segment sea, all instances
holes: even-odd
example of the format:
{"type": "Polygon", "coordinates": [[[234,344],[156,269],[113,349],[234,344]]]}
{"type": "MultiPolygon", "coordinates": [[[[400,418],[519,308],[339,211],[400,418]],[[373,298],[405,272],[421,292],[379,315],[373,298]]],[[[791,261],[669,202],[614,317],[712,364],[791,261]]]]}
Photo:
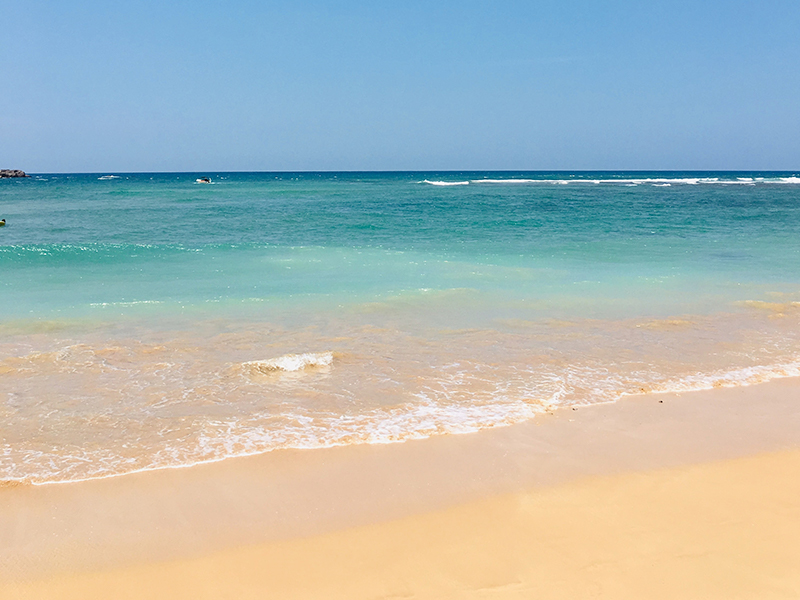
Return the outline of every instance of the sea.
{"type": "Polygon", "coordinates": [[[515,172],[151,173],[38,174],[0,184],[0,333],[0,482],[61,483],[191,465],[286,448],[313,449],[352,444],[383,444],[447,434],[463,434],[529,420],[562,407],[624,401],[626,396],[746,385],[800,374],[800,172],[515,172]]]}

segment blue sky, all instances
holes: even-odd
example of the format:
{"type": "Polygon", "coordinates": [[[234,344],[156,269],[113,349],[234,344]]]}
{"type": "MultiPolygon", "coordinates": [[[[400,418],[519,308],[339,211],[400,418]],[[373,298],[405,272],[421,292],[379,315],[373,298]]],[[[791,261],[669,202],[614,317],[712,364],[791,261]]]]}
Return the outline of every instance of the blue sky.
{"type": "Polygon", "coordinates": [[[660,1],[426,2],[408,1],[178,2],[0,1],[4,22],[0,30],[0,168],[20,168],[34,172],[77,171],[568,169],[800,169],[800,7],[800,1],[660,1]]]}

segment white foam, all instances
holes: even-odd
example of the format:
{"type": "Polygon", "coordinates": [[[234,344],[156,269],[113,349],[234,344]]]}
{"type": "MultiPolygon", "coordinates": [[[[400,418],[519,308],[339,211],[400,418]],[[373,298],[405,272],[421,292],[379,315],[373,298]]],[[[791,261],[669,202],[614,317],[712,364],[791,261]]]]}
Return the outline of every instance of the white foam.
{"type": "Polygon", "coordinates": [[[98,180],[108,180],[117,179],[121,177],[114,175],[106,175],[98,178],[98,180]]]}
{"type": "Polygon", "coordinates": [[[138,305],[157,304],[163,304],[163,301],[155,300],[141,300],[143,301],[113,302],[108,302],[90,303],[90,306],[95,307],[120,306],[125,307],[138,305]]]}
{"type": "Polygon", "coordinates": [[[632,184],[650,184],[654,185],[661,184],[680,184],[689,185],[712,184],[720,182],[719,178],[634,178],[630,179],[609,179],[593,180],[593,182],[605,183],[632,184]]]}
{"type": "Polygon", "coordinates": [[[471,183],[482,183],[505,184],[514,184],[535,183],[540,182],[540,180],[528,179],[482,179],[478,180],[471,180],[471,183]]]}
{"type": "Polygon", "coordinates": [[[634,186],[644,184],[650,184],[654,186],[663,186],[680,184],[685,185],[719,184],[724,185],[753,185],[757,183],[800,183],[800,177],[785,177],[767,180],[759,178],[738,177],[734,179],[721,179],[717,177],[685,177],[681,178],[620,178],[598,179],[519,179],[515,178],[503,179],[481,179],[455,183],[447,182],[438,182],[424,181],[433,185],[463,185],[467,183],[480,184],[555,184],[559,185],[578,184],[615,184],[627,186],[634,186]]]}
{"type": "Polygon", "coordinates": [[[800,377],[800,362],[789,362],[772,365],[760,365],[706,374],[701,373],[681,378],[675,381],[665,383],[651,390],[655,393],[676,393],[706,390],[724,387],[739,387],[748,386],[788,377],[800,377]]]}
{"type": "Polygon", "coordinates": [[[299,371],[311,367],[330,366],[333,361],[333,356],[332,352],[289,354],[275,358],[264,360],[250,361],[243,363],[244,366],[249,367],[262,372],[268,372],[283,371],[290,372],[299,371]]]}
{"type": "Polygon", "coordinates": [[[471,182],[467,181],[450,182],[444,181],[431,181],[426,179],[421,183],[424,183],[436,186],[454,186],[467,185],[471,182]]]}
{"type": "MultiPolygon", "coordinates": [[[[511,394],[501,388],[493,394],[490,402],[456,405],[442,401],[447,395],[447,389],[428,388],[412,395],[416,401],[402,407],[378,408],[359,414],[315,413],[307,407],[296,406],[287,414],[281,415],[282,426],[277,428],[270,424],[275,416],[254,414],[248,419],[232,417],[208,420],[194,447],[170,447],[159,452],[149,466],[142,467],[116,456],[112,472],[105,471],[106,462],[93,455],[70,454],[70,459],[99,466],[78,477],[60,470],[35,474],[9,473],[1,481],[45,485],[107,478],[147,471],[190,467],[234,457],[260,454],[283,448],[316,449],[357,444],[388,444],[446,434],[463,434],[525,421],[560,407],[614,402],[625,396],[639,394],[640,384],[635,381],[613,377],[604,368],[570,367],[567,372],[543,377],[553,384],[548,398],[535,393],[511,394]],[[576,382],[579,388],[590,380],[594,391],[592,400],[577,402],[570,398],[576,382]]],[[[783,364],[754,366],[712,373],[700,373],[669,380],[648,386],[650,393],[686,392],[723,387],[747,386],[779,378],[800,376],[800,362],[788,362],[783,364]]],[[[331,352],[290,355],[243,364],[275,370],[295,371],[314,365],[331,365],[333,357],[331,352]]]]}

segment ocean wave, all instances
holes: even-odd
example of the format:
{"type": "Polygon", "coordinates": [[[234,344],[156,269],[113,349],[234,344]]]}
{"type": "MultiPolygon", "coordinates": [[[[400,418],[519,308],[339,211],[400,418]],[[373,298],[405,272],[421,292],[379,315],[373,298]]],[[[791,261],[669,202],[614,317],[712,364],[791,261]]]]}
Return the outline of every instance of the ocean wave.
{"type": "Polygon", "coordinates": [[[426,338],[394,328],[345,323],[329,329],[288,330],[258,322],[192,322],[189,330],[173,333],[157,330],[148,335],[138,325],[101,332],[63,329],[2,343],[6,356],[0,358],[0,411],[7,426],[0,442],[0,480],[44,484],[110,477],[141,471],[175,468],[283,449],[311,449],[360,444],[385,444],[445,434],[461,434],[517,423],[560,408],[615,402],[628,396],[752,385],[777,378],[800,376],[799,304],[793,294],[773,294],[765,301],[742,302],[735,311],[714,316],[683,315],[603,321],[506,320],[497,327],[449,329],[439,322],[426,338]],[[326,350],[289,354],[292,349],[326,350]]]}
{"type": "Polygon", "coordinates": [[[527,179],[521,179],[513,178],[511,179],[485,179],[471,180],[471,183],[508,184],[537,183],[544,181],[543,180],[527,179]]]}
{"type": "MultiPolygon", "coordinates": [[[[24,464],[3,474],[0,486],[23,484],[41,485],[101,479],[146,471],[190,467],[237,457],[261,454],[281,449],[319,449],[351,445],[396,443],[446,434],[463,434],[520,423],[557,409],[615,402],[629,395],[679,393],[727,387],[749,386],[779,378],[800,376],[800,361],[783,363],[692,374],[677,378],[649,382],[611,375],[604,369],[585,366],[570,368],[568,373],[547,378],[552,383],[550,396],[536,398],[526,394],[510,394],[500,386],[488,401],[454,404],[441,401],[448,390],[428,388],[412,395],[412,400],[401,405],[377,408],[359,413],[320,412],[311,407],[295,406],[280,415],[254,413],[237,417],[205,418],[201,433],[191,445],[172,445],[162,448],[144,464],[115,454],[109,450],[72,450],[68,458],[72,466],[68,468],[49,457],[30,454],[38,472],[23,472],[24,464]],[[572,389],[592,385],[595,398],[576,402],[571,397],[572,389]]],[[[265,361],[253,361],[244,364],[273,371],[296,371],[315,366],[326,366],[332,364],[333,354],[328,352],[283,356],[265,361]]]]}
{"type": "Polygon", "coordinates": [[[659,393],[678,393],[707,390],[719,388],[741,387],[765,383],[775,379],[800,376],[800,361],[785,363],[781,363],[774,365],[762,365],[739,368],[727,371],[721,371],[691,375],[643,389],[642,392],[659,393]]]}
{"type": "Polygon", "coordinates": [[[112,306],[123,307],[127,307],[139,305],[159,304],[163,304],[165,302],[158,300],[143,300],[139,301],[130,301],[108,302],[102,302],[90,303],[89,306],[94,307],[107,307],[112,306]]]}
{"type": "MultiPolygon", "coordinates": [[[[107,478],[149,471],[189,467],[221,461],[230,458],[256,455],[282,449],[299,449],[310,450],[362,444],[388,444],[428,438],[438,435],[459,435],[521,423],[553,410],[588,404],[563,402],[568,390],[565,382],[550,398],[538,401],[499,396],[494,403],[469,405],[441,405],[433,394],[423,393],[417,395],[417,402],[402,407],[378,409],[355,415],[318,415],[300,407],[281,417],[282,427],[269,427],[275,418],[253,414],[250,419],[229,419],[208,420],[195,448],[173,447],[162,450],[148,466],[136,466],[119,457],[73,454],[70,459],[86,465],[94,464],[98,467],[75,476],[62,469],[45,469],[33,474],[7,473],[0,482],[0,486],[60,484],[107,478]]],[[[652,385],[645,385],[622,392],[611,393],[619,381],[600,388],[601,395],[591,404],[612,403],[626,396],[648,394],[681,393],[727,387],[749,386],[779,378],[800,376],[800,362],[786,364],[743,368],[725,372],[693,375],[652,385]]]]}
{"type": "Polygon", "coordinates": [[[470,181],[459,181],[455,182],[441,181],[431,181],[426,179],[420,183],[423,183],[436,186],[454,186],[469,185],[470,181]]]}
{"type": "Polygon", "coordinates": [[[105,175],[97,178],[99,179],[97,180],[108,180],[119,179],[120,177],[121,176],[111,175],[105,175]]]}
{"type": "Polygon", "coordinates": [[[679,185],[709,185],[713,184],[724,185],[747,185],[784,183],[793,184],[800,183],[800,177],[791,177],[765,178],[738,177],[731,179],[725,179],[717,177],[637,178],[607,178],[593,179],[587,178],[553,179],[549,178],[535,179],[522,179],[518,178],[500,179],[481,179],[469,180],[474,184],[547,184],[551,185],[588,184],[616,184],[630,186],[648,184],[656,186],[679,185]]]}
{"type": "Polygon", "coordinates": [[[330,366],[333,362],[333,352],[322,352],[320,353],[289,354],[274,358],[265,360],[249,361],[241,364],[245,367],[263,373],[270,373],[279,371],[290,372],[294,372],[315,367],[325,367],[330,366]]]}

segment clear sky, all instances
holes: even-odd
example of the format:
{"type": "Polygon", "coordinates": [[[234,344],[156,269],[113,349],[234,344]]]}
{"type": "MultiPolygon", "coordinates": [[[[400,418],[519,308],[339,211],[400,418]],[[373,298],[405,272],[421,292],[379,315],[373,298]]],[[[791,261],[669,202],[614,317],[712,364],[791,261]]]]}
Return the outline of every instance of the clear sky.
{"type": "Polygon", "coordinates": [[[483,1],[214,1],[0,0],[0,167],[32,171],[375,170],[508,169],[800,169],[800,1],[609,0],[483,1]]]}

